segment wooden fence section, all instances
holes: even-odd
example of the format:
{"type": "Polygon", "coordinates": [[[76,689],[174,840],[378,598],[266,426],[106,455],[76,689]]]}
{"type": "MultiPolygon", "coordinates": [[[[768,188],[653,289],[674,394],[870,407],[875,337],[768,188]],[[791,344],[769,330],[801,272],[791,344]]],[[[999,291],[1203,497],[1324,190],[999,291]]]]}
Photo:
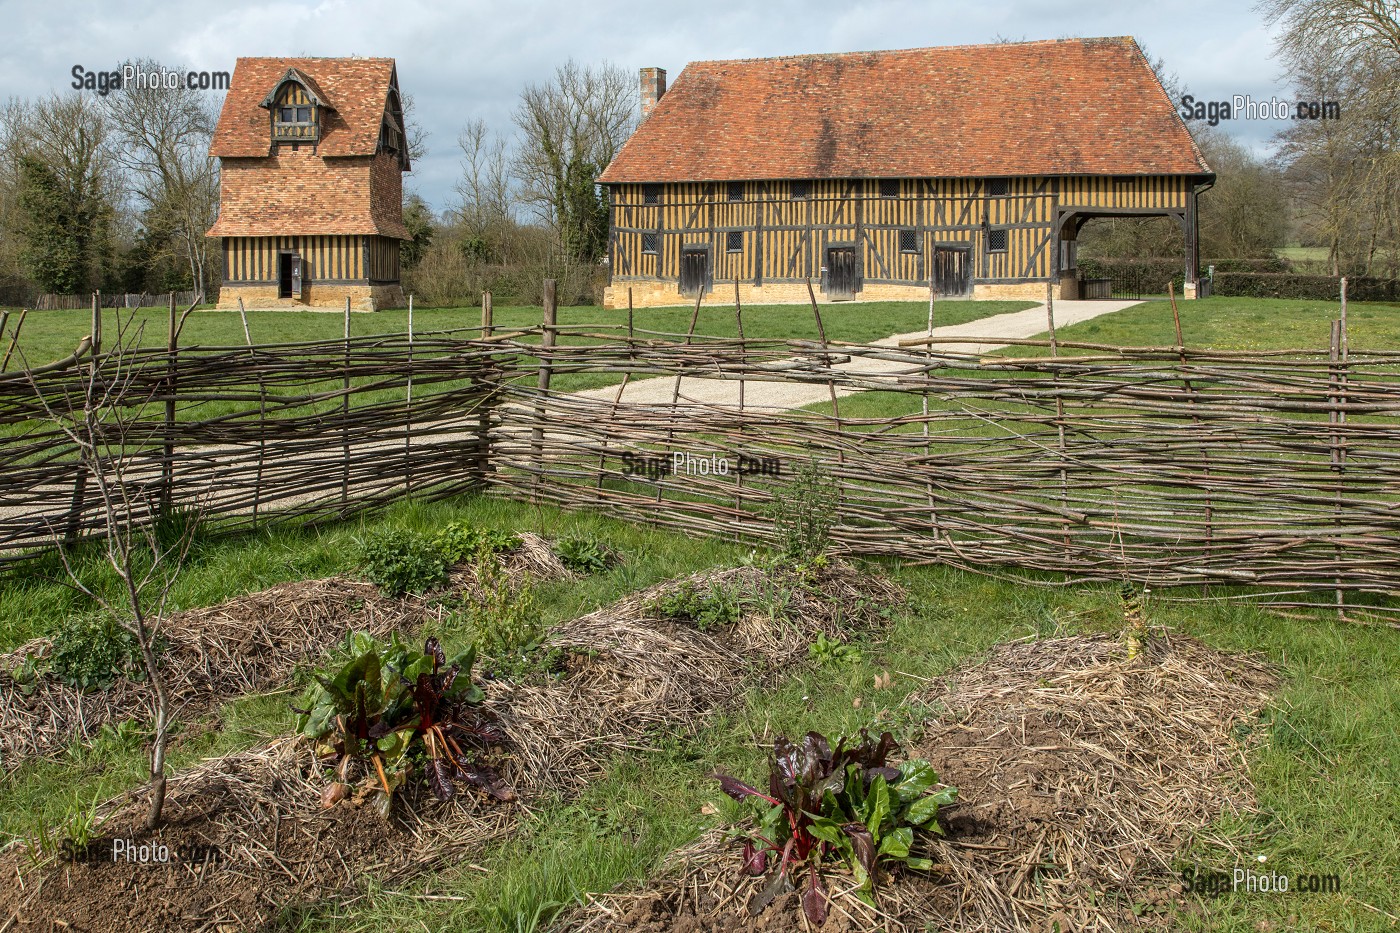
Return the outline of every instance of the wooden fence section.
{"type": "Polygon", "coordinates": [[[142,350],[93,356],[87,339],[73,358],[36,371],[0,375],[0,562],[20,559],[35,548],[104,531],[104,515],[90,466],[56,422],[81,412],[91,385],[103,416],[99,458],[105,476],[138,522],[169,508],[197,508],[228,530],[271,520],[344,515],[389,504],[408,492],[428,498],[455,495],[481,486],[489,466],[488,438],[498,394],[512,355],[468,332],[385,336],[271,346],[142,350]]]}
{"type": "Polygon", "coordinates": [[[749,399],[761,398],[758,381],[831,386],[827,411],[782,412],[689,404],[678,387],[671,403],[639,406],[510,386],[508,416],[493,439],[494,483],[505,494],[605,512],[682,531],[761,541],[772,536],[760,509],[803,462],[814,457],[841,483],[841,520],[834,539],[853,550],[986,569],[993,567],[1052,572],[1065,581],[1130,579],[1154,585],[1246,584],[1286,605],[1385,606],[1400,584],[1400,354],[1202,353],[1174,347],[1136,350],[1059,343],[1059,356],[1021,359],[904,349],[694,338],[693,346],[615,338],[601,346],[516,347],[542,357],[551,374],[598,372],[707,377],[748,382],[749,399]],[[884,364],[886,372],[863,373],[822,361],[823,349],[884,364]],[[894,392],[877,415],[860,396],[836,397],[845,388],[894,392]]]}

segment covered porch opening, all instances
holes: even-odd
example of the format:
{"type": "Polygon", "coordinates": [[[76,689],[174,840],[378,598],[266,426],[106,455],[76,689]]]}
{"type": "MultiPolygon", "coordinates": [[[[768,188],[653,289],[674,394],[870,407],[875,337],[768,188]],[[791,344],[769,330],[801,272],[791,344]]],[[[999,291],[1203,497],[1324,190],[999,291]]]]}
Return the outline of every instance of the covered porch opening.
{"type": "MultiPolygon", "coordinates": [[[[1085,275],[1080,264],[1081,233],[1092,221],[1124,218],[1139,221],[1161,218],[1177,229],[1178,237],[1174,252],[1179,258],[1178,268],[1183,282],[1182,297],[1197,297],[1200,285],[1198,279],[1199,254],[1195,200],[1193,196],[1185,209],[1136,209],[1064,208],[1056,211],[1053,233],[1055,248],[1055,278],[1059,285],[1061,297],[1069,300],[1140,298],[1163,293],[1167,283],[1154,280],[1162,276],[1149,274],[1144,267],[1159,264],[1161,259],[1143,260],[1144,270],[1139,275],[1131,268],[1123,269],[1111,275],[1085,275]]],[[[1122,256],[1093,257],[1121,263],[1131,263],[1134,257],[1122,256]]],[[[1162,238],[1161,229],[1155,231],[1157,240],[1162,238]]]]}

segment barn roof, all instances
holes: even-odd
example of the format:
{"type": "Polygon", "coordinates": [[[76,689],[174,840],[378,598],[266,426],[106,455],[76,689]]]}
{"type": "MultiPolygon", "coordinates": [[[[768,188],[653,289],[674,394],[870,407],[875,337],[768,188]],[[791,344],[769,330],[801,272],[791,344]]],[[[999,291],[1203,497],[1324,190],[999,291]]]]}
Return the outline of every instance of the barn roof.
{"type": "Polygon", "coordinates": [[[290,72],[307,79],[308,89],[315,97],[330,104],[333,109],[323,111],[318,154],[327,157],[373,155],[377,150],[382,119],[391,89],[396,86],[395,61],[390,58],[238,58],[213,138],[210,154],[217,157],[264,157],[271,153],[271,122],[264,104],[268,96],[290,72]]]}
{"type": "Polygon", "coordinates": [[[975,177],[1094,174],[1205,174],[1211,171],[1133,37],[1114,37],[690,63],[599,178],[602,183],[617,183],[869,177],[975,177]]]}

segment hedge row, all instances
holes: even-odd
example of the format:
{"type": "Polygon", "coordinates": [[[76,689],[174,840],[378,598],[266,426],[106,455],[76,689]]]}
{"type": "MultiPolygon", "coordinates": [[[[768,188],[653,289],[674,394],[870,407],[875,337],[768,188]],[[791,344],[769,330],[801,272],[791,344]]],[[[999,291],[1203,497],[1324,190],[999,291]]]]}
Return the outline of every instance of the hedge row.
{"type": "Polygon", "coordinates": [[[1223,273],[1286,273],[1294,271],[1291,261],[1277,257],[1271,258],[1242,258],[1210,259],[1201,261],[1200,268],[1203,275],[1209,267],[1214,266],[1216,275],[1223,273]]]}
{"type": "MultiPolygon", "coordinates": [[[[1218,268],[1214,278],[1213,294],[1218,296],[1338,300],[1340,295],[1340,281],[1337,277],[1291,273],[1258,273],[1220,272],[1218,268]]],[[[1400,302],[1400,280],[1368,277],[1348,277],[1348,300],[1400,302]]]]}

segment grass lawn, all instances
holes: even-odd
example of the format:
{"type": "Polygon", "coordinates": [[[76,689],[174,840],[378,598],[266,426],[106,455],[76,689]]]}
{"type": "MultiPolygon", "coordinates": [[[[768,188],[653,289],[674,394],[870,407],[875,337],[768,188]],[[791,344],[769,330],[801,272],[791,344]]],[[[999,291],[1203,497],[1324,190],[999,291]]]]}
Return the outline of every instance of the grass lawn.
{"type": "MultiPolygon", "coordinates": [[[[1211,296],[1202,300],[1178,301],[1184,343],[1188,349],[1211,349],[1236,351],[1298,349],[1327,354],[1330,342],[1330,322],[1338,317],[1339,303],[1332,301],[1211,296]]],[[[1148,301],[1117,312],[1057,330],[1057,339],[1126,346],[1176,346],[1176,340],[1170,301],[1148,301]]],[[[1400,349],[1400,304],[1373,302],[1348,302],[1348,341],[1352,351],[1400,349]]],[[[1006,355],[1030,355],[1049,352],[1017,347],[1001,351],[1006,355]]]]}
{"type": "MultiPolygon", "coordinates": [[[[708,774],[717,767],[753,776],[763,764],[762,742],[779,733],[854,731],[884,712],[901,721],[901,700],[924,682],[1002,640],[1117,629],[1123,620],[1114,586],[1042,588],[941,568],[883,564],[912,596],[883,642],[864,644],[864,657],[842,667],[799,665],[771,689],[753,689],[730,715],[705,724],[695,738],[656,737],[654,750],[622,758],[578,800],[541,802],[519,836],[486,850],[472,862],[385,890],[371,880],[365,897],[288,916],[280,928],[304,930],[457,929],[511,933],[540,929],[560,904],[646,875],[663,855],[713,821],[701,808],[723,802],[708,774]],[[874,688],[876,674],[896,671],[892,688],[874,688]]],[[[1373,909],[1400,914],[1400,790],[1393,779],[1400,755],[1400,642],[1390,630],[1340,625],[1324,614],[1285,619],[1238,601],[1172,603],[1153,597],[1149,621],[1174,626],[1222,650],[1261,652],[1283,670],[1283,691],[1258,725],[1266,737],[1247,757],[1263,811],[1257,818],[1223,820],[1211,829],[1247,854],[1268,853],[1274,865],[1343,876],[1342,895],[1228,895],[1174,921],[1174,930],[1381,929],[1373,909]]],[[[180,606],[202,605],[278,582],[356,570],[356,540],[389,528],[428,530],[450,519],[544,534],[588,533],[620,550],[623,563],[581,582],[543,584],[537,597],[544,622],[564,620],[653,582],[707,567],[737,563],[741,554],[723,543],[516,503],[471,499],[428,506],[404,504],[382,518],[311,530],[288,529],[207,543],[179,582],[175,597],[180,606]]],[[[20,835],[141,781],[144,757],[139,748],[100,745],[73,749],[63,761],[22,767],[0,785],[0,831],[20,835]]],[[[176,749],[175,767],[290,732],[289,692],[251,698],[228,698],[214,730],[191,732],[176,749]]],[[[84,608],[69,590],[30,576],[0,581],[0,645],[10,647],[84,608]]],[[[1202,837],[1183,853],[1183,863],[1230,869],[1234,856],[1202,837]]]]}
{"type": "MultiPolygon", "coordinates": [[[[923,302],[825,304],[820,310],[829,340],[867,342],[891,335],[919,331],[926,326],[927,304],[923,302]]],[[[12,367],[19,367],[19,352],[33,366],[68,356],[91,329],[89,310],[29,312],[12,367]]],[[[255,343],[270,344],[342,338],[344,331],[343,315],[338,312],[248,312],[249,330],[255,343]]],[[[808,305],[747,306],[744,310],[745,337],[817,340],[818,333],[814,317],[808,305]]],[[[246,337],[237,311],[201,310],[189,315],[181,335],[181,346],[244,346],[246,337]]],[[[939,303],[939,323],[959,323],[1034,306],[1030,301],[960,301],[939,303]]],[[[480,308],[414,309],[414,333],[480,326],[480,308]]],[[[637,329],[685,335],[692,309],[666,308],[635,310],[634,323],[637,329]]],[[[356,336],[406,332],[407,310],[351,314],[351,333],[356,336]]],[[[559,325],[626,325],[626,312],[587,306],[559,308],[559,325]]],[[[144,345],[163,346],[167,338],[168,312],[163,307],[120,312],[125,319],[134,314],[144,345]]],[[[737,336],[734,308],[701,308],[696,333],[719,337],[737,336]]],[[[496,307],[493,314],[497,328],[526,328],[540,325],[543,313],[539,307],[496,307]]],[[[103,331],[110,342],[116,331],[118,310],[104,310],[103,331]]],[[[12,316],[7,333],[12,331],[16,318],[12,316]]]]}

